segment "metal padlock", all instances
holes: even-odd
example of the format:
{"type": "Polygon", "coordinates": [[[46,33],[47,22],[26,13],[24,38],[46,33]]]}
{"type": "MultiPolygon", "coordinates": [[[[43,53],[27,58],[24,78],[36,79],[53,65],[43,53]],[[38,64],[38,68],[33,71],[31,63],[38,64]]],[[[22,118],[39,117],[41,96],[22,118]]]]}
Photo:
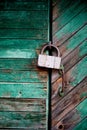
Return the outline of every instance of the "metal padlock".
{"type": "Polygon", "coordinates": [[[49,44],[45,46],[44,47],[41,51],[41,54],[39,54],[38,61],[38,66],[41,67],[50,68],[55,69],[59,69],[61,64],[61,60],[60,53],[59,49],[54,45],[53,44],[49,44]],[[54,56],[44,55],[44,51],[48,48],[51,48],[49,47],[56,49],[57,53],[58,53],[57,56],[54,56]]]}

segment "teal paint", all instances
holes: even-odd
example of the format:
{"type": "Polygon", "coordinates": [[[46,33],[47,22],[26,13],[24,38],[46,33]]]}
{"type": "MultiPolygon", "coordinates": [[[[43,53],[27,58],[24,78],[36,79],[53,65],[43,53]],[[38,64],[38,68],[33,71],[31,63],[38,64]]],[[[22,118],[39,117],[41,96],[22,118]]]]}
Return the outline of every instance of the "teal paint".
{"type": "Polygon", "coordinates": [[[58,30],[59,30],[65,25],[71,21],[74,17],[84,9],[85,2],[81,2],[80,0],[76,2],[74,2],[74,4],[72,6],[67,8],[62,15],[59,16],[54,22],[54,23],[58,23],[58,30]]]}
{"type": "Polygon", "coordinates": [[[69,42],[67,46],[66,46],[69,51],[71,48],[71,50],[78,46],[80,43],[86,39],[87,27],[87,26],[84,26],[83,28],[72,37],[71,38],[70,40],[69,38],[69,42]]]}
{"type": "Polygon", "coordinates": [[[49,41],[45,40],[40,40],[36,39],[32,40],[28,39],[0,39],[0,49],[4,50],[5,49],[9,49],[7,50],[11,49],[15,50],[16,49],[28,49],[26,50],[31,49],[33,50],[34,49],[41,49],[41,48],[44,44],[45,43],[49,41]]]}
{"type": "Polygon", "coordinates": [[[87,54],[87,40],[83,42],[79,49],[79,55],[80,57],[87,54]]]}
{"type": "Polygon", "coordinates": [[[87,128],[87,119],[85,119],[79,123],[73,130],[86,130],[87,128]]]}
{"type": "MultiPolygon", "coordinates": [[[[54,35],[59,39],[57,40],[61,40],[64,36],[64,39],[67,39],[80,28],[81,28],[82,25],[84,25],[87,19],[87,15],[86,6],[85,9],[82,9],[84,10],[80,12],[78,16],[77,14],[74,18],[75,19],[73,19],[68,23],[60,30],[54,35]],[[78,21],[79,21],[79,22],[78,23],[78,21]]],[[[84,4],[84,6],[85,6],[85,5],[84,4]]]]}
{"type": "Polygon", "coordinates": [[[11,83],[7,83],[5,84],[0,84],[0,97],[4,97],[15,98],[47,98],[47,88],[46,90],[47,84],[45,83],[26,83],[28,84],[23,83],[19,84],[19,83],[14,84],[14,83],[9,84],[11,83]]]}
{"type": "Polygon", "coordinates": [[[10,10],[15,10],[13,11],[17,10],[21,11],[22,10],[30,11],[31,10],[40,10],[40,11],[44,10],[48,10],[48,5],[47,7],[48,3],[49,2],[45,2],[45,0],[43,1],[39,1],[34,3],[32,0],[32,2],[30,1],[25,1],[21,0],[21,1],[16,0],[10,1],[6,3],[6,1],[4,0],[0,2],[0,10],[5,10],[3,11],[10,10]]]}
{"type": "Polygon", "coordinates": [[[38,56],[36,53],[37,52],[33,49],[31,50],[29,49],[24,49],[26,50],[22,49],[9,49],[11,50],[3,49],[5,50],[1,50],[0,53],[0,58],[34,58],[38,56]]]}
{"type": "Polygon", "coordinates": [[[71,83],[72,86],[75,86],[79,83],[86,77],[87,73],[86,69],[87,67],[87,57],[85,57],[74,67],[76,68],[72,69],[72,73],[73,81],[71,83]]]}
{"type": "Polygon", "coordinates": [[[27,128],[30,130],[39,129],[46,129],[47,127],[48,113],[48,106],[47,102],[48,98],[48,72],[37,67],[37,57],[39,53],[42,46],[49,41],[48,32],[49,34],[49,24],[48,19],[49,21],[48,8],[49,8],[47,0],[17,0],[10,2],[12,1],[6,0],[1,0],[0,3],[0,96],[0,100],[2,99],[2,101],[0,101],[0,126],[1,129],[8,128],[6,129],[20,128],[18,129],[27,128]],[[11,99],[15,99],[12,102],[11,99]],[[3,100],[6,99],[6,101],[3,100]],[[26,103],[25,105],[23,104],[26,103]]]}
{"type": "Polygon", "coordinates": [[[87,106],[86,108],[87,104],[87,99],[84,100],[84,101],[79,104],[80,105],[76,107],[78,108],[75,109],[77,109],[79,113],[81,118],[83,119],[87,114],[87,106]]]}
{"type": "Polygon", "coordinates": [[[81,122],[74,128],[74,130],[86,130],[87,129],[87,119],[86,119],[86,115],[87,115],[87,107],[86,106],[87,106],[87,99],[86,99],[77,106],[77,108],[76,108],[80,116],[81,119],[81,122]],[[85,119],[84,118],[85,118],[85,119]],[[83,119],[84,119],[84,120],[83,119]]]}

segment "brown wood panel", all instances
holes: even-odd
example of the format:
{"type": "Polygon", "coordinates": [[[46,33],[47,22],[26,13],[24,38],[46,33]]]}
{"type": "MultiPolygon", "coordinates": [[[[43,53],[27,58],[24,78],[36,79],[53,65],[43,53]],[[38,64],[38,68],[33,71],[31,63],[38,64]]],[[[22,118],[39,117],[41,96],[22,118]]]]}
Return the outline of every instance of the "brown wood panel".
{"type": "Polygon", "coordinates": [[[71,92],[66,95],[68,96],[66,96],[60,101],[55,104],[55,106],[53,106],[52,115],[52,121],[53,119],[52,123],[54,127],[58,122],[59,120],[60,122],[60,118],[61,119],[69,112],[83,100],[86,98],[87,98],[87,78],[86,78],[75,87],[77,88],[74,88],[71,92]]]}

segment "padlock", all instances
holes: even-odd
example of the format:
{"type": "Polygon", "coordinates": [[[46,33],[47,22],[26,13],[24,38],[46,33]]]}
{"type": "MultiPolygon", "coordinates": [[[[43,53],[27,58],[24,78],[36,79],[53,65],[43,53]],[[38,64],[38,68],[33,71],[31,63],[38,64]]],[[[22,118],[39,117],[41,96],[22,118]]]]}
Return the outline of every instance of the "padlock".
{"type": "Polygon", "coordinates": [[[60,52],[58,48],[54,45],[52,44],[47,44],[49,45],[44,46],[42,50],[41,49],[41,54],[39,54],[38,61],[38,66],[41,67],[49,68],[56,69],[60,69],[61,61],[60,52]],[[57,56],[54,56],[44,55],[44,53],[47,48],[52,48],[50,49],[54,48],[57,52],[57,56]]]}

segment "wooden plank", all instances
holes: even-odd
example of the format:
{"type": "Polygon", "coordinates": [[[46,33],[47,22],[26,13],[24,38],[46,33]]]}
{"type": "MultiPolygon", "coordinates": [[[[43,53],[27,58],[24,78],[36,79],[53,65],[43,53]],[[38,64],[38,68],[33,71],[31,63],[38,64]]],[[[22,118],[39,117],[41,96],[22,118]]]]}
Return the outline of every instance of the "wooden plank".
{"type": "Polygon", "coordinates": [[[29,71],[33,70],[32,71],[34,70],[43,71],[43,70],[37,67],[37,59],[35,58],[31,58],[27,59],[27,58],[24,59],[20,58],[22,59],[18,58],[17,59],[15,58],[8,58],[10,59],[7,58],[2,59],[4,58],[0,59],[0,70],[10,70],[8,71],[12,70],[16,71],[14,70],[19,70],[23,71],[22,70],[29,71]]]}
{"type": "Polygon", "coordinates": [[[64,0],[60,1],[62,0],[53,0],[53,4],[52,2],[53,6],[53,10],[52,8],[53,12],[53,21],[57,19],[59,16],[60,18],[60,14],[61,16],[67,9],[68,8],[72,7],[72,6],[76,1],[75,0],[71,1],[64,0]]]}
{"type": "MultiPolygon", "coordinates": [[[[13,0],[14,3],[14,1],[21,2],[31,2],[30,0],[13,0]]],[[[42,2],[46,2],[48,0],[32,0],[32,2],[42,2]]],[[[13,2],[10,0],[0,0],[0,2],[4,1],[5,2],[13,2]]]]}
{"type": "Polygon", "coordinates": [[[33,128],[34,127],[38,129],[39,128],[46,128],[46,113],[42,112],[41,113],[39,112],[0,112],[0,128],[7,128],[5,127],[10,128],[8,127],[12,128],[10,127],[17,128],[21,128],[23,127],[28,128],[26,127],[30,128],[33,128]]]}
{"type": "MultiPolygon", "coordinates": [[[[86,25],[74,35],[69,39],[65,41],[66,42],[59,47],[59,48],[63,58],[67,55],[73,50],[82,42],[87,38],[86,36],[87,30],[87,25],[86,25]]],[[[58,46],[58,43],[55,44],[58,46]]]]}
{"type": "MultiPolygon", "coordinates": [[[[6,128],[8,127],[4,128],[4,130],[37,130],[37,128],[31,128],[33,127],[27,128],[23,127],[25,128],[21,127],[23,128],[6,128]]],[[[38,130],[45,130],[47,128],[44,127],[42,128],[38,128],[38,130]]],[[[3,128],[0,128],[0,130],[3,130],[3,128]]]]}
{"type": "Polygon", "coordinates": [[[32,80],[31,82],[33,83],[21,83],[23,82],[19,83],[10,83],[4,82],[6,83],[0,83],[0,97],[3,97],[16,98],[14,97],[19,98],[47,98],[47,84],[45,80],[45,83],[35,83],[37,82],[32,80]]]}
{"type": "MultiPolygon", "coordinates": [[[[82,28],[83,25],[86,24],[87,18],[87,8],[84,8],[86,9],[82,9],[84,10],[82,11],[75,17],[66,25],[60,30],[56,32],[55,37],[57,38],[56,41],[59,42],[60,45],[69,38],[81,28],[82,28]]],[[[54,31],[53,32],[54,34],[54,31]]]]}
{"type": "Polygon", "coordinates": [[[32,50],[32,51],[29,49],[8,49],[10,50],[5,49],[4,50],[0,50],[0,58],[33,58],[37,57],[37,52],[36,54],[35,50],[32,50]]]}
{"type": "MultiPolygon", "coordinates": [[[[56,27],[54,28],[55,32],[60,30],[61,28],[62,30],[62,26],[63,27],[68,23],[77,15],[86,7],[85,2],[78,1],[76,2],[72,5],[73,6],[69,8],[61,15],[59,15],[61,16],[57,18],[53,23],[53,27],[56,27]]],[[[53,41],[54,42],[56,42],[56,39],[54,34],[53,41]]]]}
{"type": "MultiPolygon", "coordinates": [[[[87,50],[86,52],[87,48],[87,40],[86,40],[83,42],[72,51],[67,55],[63,58],[62,59],[62,63],[64,66],[64,71],[66,72],[70,69],[84,57],[87,55],[87,50]]],[[[52,83],[54,83],[60,76],[57,71],[54,71],[53,69],[52,74],[52,83]]]]}
{"type": "Polygon", "coordinates": [[[73,130],[86,130],[87,128],[87,118],[86,118],[78,124],[73,130]]]}
{"type": "Polygon", "coordinates": [[[0,11],[0,16],[2,21],[3,19],[12,20],[17,20],[17,18],[20,22],[22,20],[23,21],[27,20],[28,21],[35,20],[39,20],[37,19],[42,20],[40,19],[44,20],[48,20],[48,11],[42,11],[44,10],[40,11],[35,11],[31,10],[33,11],[0,11]]]}
{"type": "Polygon", "coordinates": [[[1,51],[3,49],[32,49],[30,50],[37,49],[41,49],[43,45],[44,45],[50,41],[46,40],[40,40],[36,39],[32,40],[26,39],[0,39],[0,47],[1,51]]]}
{"type": "MultiPolygon", "coordinates": [[[[64,90],[64,95],[68,95],[66,94],[68,93],[72,90],[73,90],[74,87],[78,85],[76,84],[79,84],[87,75],[86,66],[87,68],[87,57],[84,57],[79,63],[72,67],[72,69],[71,69],[65,74],[66,80],[66,86],[64,90]]],[[[58,93],[58,89],[61,85],[62,79],[60,78],[53,84],[52,88],[53,94],[52,104],[53,110],[55,108],[57,103],[58,103],[60,99],[61,99],[63,98],[59,96],[58,93]]]]}
{"type": "Polygon", "coordinates": [[[0,11],[0,28],[29,28],[44,29],[42,28],[47,29],[48,27],[48,14],[47,16],[48,12],[46,11],[0,11]]]}
{"type": "Polygon", "coordinates": [[[49,31],[44,29],[42,30],[38,29],[40,30],[34,29],[0,29],[0,38],[6,39],[4,38],[8,39],[6,38],[13,38],[11,39],[16,38],[16,39],[19,38],[23,39],[21,38],[32,39],[39,39],[43,40],[41,39],[46,40],[48,39],[47,32],[49,31]]]}
{"type": "Polygon", "coordinates": [[[13,111],[17,112],[16,111],[24,112],[28,111],[26,112],[41,112],[39,113],[44,112],[46,111],[46,99],[40,99],[42,98],[38,99],[38,98],[33,99],[35,98],[30,99],[26,99],[12,98],[0,98],[0,112],[4,112],[8,111],[11,112],[9,111],[13,112],[11,111],[15,112],[13,111]]]}
{"type": "Polygon", "coordinates": [[[7,10],[15,10],[19,11],[22,10],[30,10],[28,11],[33,10],[48,10],[48,2],[45,2],[45,0],[44,1],[40,1],[36,2],[37,1],[32,1],[32,2],[27,0],[25,1],[24,1],[20,0],[22,1],[14,0],[13,1],[9,0],[5,1],[7,0],[0,0],[0,11],[7,10]]]}
{"type": "Polygon", "coordinates": [[[62,62],[64,66],[65,72],[66,72],[74,66],[72,65],[74,65],[85,56],[87,55],[87,40],[86,40],[83,42],[71,52],[65,57],[62,59],[62,62]]]}
{"type": "Polygon", "coordinates": [[[40,52],[40,50],[36,50],[36,52],[33,48],[33,50],[29,49],[0,49],[0,58],[37,58],[37,57],[40,52]]]}
{"type": "Polygon", "coordinates": [[[40,71],[36,70],[38,71],[33,70],[29,70],[25,71],[26,70],[20,70],[6,69],[1,69],[0,72],[0,82],[46,82],[48,77],[47,75],[47,71],[43,71],[45,70],[41,71],[40,69],[40,71]]]}
{"type": "MultiPolygon", "coordinates": [[[[75,88],[62,99],[64,100],[60,100],[60,101],[56,103],[55,107],[53,108],[52,115],[52,121],[53,119],[52,124],[54,127],[58,122],[59,121],[69,112],[75,108],[78,104],[86,98],[87,98],[87,76],[80,84],[79,82],[79,86],[78,84],[76,88],[75,88]]],[[[87,110],[86,108],[86,112],[87,114],[87,110]]],[[[76,81],[78,79],[77,77],[76,81]]],[[[85,112],[85,110],[82,111],[85,112]]],[[[87,104],[87,99],[86,102],[87,104]]],[[[79,108],[80,110],[80,107],[79,108]]]]}
{"type": "Polygon", "coordinates": [[[0,18],[1,16],[0,21],[0,28],[29,28],[44,29],[42,28],[47,29],[48,27],[48,14],[47,16],[48,12],[46,11],[0,11],[0,18]]]}
{"type": "Polygon", "coordinates": [[[3,28],[1,29],[6,28],[13,28],[11,29],[16,28],[20,28],[21,29],[23,28],[30,29],[28,28],[32,29],[30,28],[39,29],[47,29],[48,25],[47,20],[45,19],[35,19],[37,20],[30,19],[32,18],[25,20],[27,19],[22,20],[24,19],[21,20],[19,16],[19,19],[14,19],[16,20],[9,18],[0,18],[0,28],[3,28]]]}
{"type": "Polygon", "coordinates": [[[64,126],[64,130],[81,130],[79,129],[83,130],[87,130],[84,128],[87,128],[87,127],[84,126],[87,124],[86,116],[87,114],[87,107],[86,109],[87,99],[86,99],[80,103],[77,107],[65,116],[64,116],[62,120],[57,123],[57,124],[52,130],[56,129],[57,130],[60,126],[61,124],[63,128],[64,126]],[[83,124],[81,123],[84,122],[83,124]],[[81,128],[80,126],[81,124],[81,128]]]}

